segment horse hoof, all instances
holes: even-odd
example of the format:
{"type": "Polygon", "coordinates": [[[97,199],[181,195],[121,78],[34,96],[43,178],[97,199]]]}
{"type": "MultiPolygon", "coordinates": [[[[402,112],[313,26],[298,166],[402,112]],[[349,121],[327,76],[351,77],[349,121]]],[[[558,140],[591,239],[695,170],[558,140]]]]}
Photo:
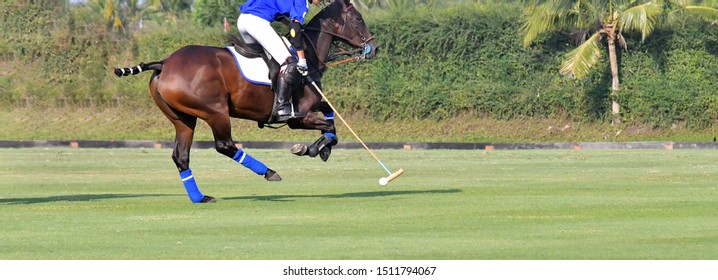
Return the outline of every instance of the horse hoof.
{"type": "Polygon", "coordinates": [[[316,145],[312,145],[308,148],[307,152],[307,156],[308,155],[311,157],[316,157],[317,154],[319,154],[319,151],[316,145]]]}
{"type": "Polygon", "coordinates": [[[279,176],[277,172],[271,169],[268,169],[266,173],[264,175],[265,180],[270,181],[281,181],[281,177],[279,176]]]}
{"type": "Polygon", "coordinates": [[[307,146],[302,144],[295,144],[290,150],[291,153],[294,154],[298,156],[302,156],[306,154],[307,150],[307,146]]]}
{"type": "Polygon", "coordinates": [[[216,201],[216,199],[214,197],[210,196],[204,196],[202,200],[198,203],[215,203],[216,201]]]}
{"type": "Polygon", "coordinates": [[[326,162],[331,154],[331,150],[332,150],[331,146],[327,146],[325,147],[319,151],[319,155],[322,161],[326,162]]]}

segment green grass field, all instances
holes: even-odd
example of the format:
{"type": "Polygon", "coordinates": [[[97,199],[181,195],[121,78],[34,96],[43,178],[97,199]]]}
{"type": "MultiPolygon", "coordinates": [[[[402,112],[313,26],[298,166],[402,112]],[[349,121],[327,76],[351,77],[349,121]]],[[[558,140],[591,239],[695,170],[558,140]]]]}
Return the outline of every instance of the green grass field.
{"type": "Polygon", "coordinates": [[[35,149],[0,149],[0,259],[232,259],[236,260],[343,259],[471,259],[718,259],[718,150],[523,150],[519,151],[375,150],[389,168],[407,170],[403,175],[385,187],[378,184],[378,178],[387,175],[365,150],[336,150],[327,164],[316,158],[299,158],[284,150],[246,150],[280,173],[284,180],[273,184],[212,150],[193,149],[191,167],[203,193],[219,198],[216,204],[191,204],[167,149],[35,149]]]}

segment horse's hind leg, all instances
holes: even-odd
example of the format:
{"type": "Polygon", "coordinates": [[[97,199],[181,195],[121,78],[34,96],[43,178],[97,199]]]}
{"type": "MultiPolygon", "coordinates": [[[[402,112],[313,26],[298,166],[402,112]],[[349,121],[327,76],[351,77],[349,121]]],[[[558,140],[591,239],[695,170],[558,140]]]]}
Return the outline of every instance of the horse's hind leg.
{"type": "Polygon", "coordinates": [[[218,152],[234,160],[259,175],[263,175],[267,181],[280,181],[281,177],[273,170],[268,168],[265,164],[255,159],[241,149],[237,147],[231,137],[231,124],[228,116],[222,115],[206,120],[212,129],[215,140],[215,147],[218,152]]]}
{"type": "Polygon", "coordinates": [[[190,155],[190,151],[197,118],[184,114],[175,111],[174,114],[170,119],[175,126],[176,134],[172,158],[176,165],[179,171],[181,179],[191,201],[195,203],[201,203],[216,202],[213,197],[203,195],[199,190],[190,168],[189,169],[190,155]]]}

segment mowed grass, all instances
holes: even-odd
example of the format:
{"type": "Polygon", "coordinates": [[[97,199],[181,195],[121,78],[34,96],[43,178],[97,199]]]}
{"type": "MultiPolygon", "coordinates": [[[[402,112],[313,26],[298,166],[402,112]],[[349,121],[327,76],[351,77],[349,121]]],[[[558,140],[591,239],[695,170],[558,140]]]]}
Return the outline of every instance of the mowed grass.
{"type": "Polygon", "coordinates": [[[317,158],[296,157],[285,150],[245,150],[279,172],[284,181],[271,183],[212,150],[193,149],[191,167],[203,193],[219,198],[216,204],[191,204],[167,149],[35,149],[0,149],[0,259],[233,259],[237,260],[336,259],[649,259],[718,259],[718,150],[537,150],[503,151],[413,150],[375,150],[381,159],[392,170],[403,168],[406,173],[386,186],[379,186],[378,179],[387,174],[365,150],[336,150],[326,164],[317,158]]]}

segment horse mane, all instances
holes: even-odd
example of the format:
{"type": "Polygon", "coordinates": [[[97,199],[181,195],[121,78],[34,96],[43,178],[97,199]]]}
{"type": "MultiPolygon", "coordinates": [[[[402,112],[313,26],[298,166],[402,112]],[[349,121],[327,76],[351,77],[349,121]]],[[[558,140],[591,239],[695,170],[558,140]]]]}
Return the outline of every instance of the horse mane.
{"type": "Polygon", "coordinates": [[[332,1],[325,1],[330,3],[326,4],[308,23],[304,26],[310,26],[314,27],[319,28],[322,22],[318,19],[325,18],[329,18],[322,15],[325,13],[329,13],[333,14],[338,7],[347,5],[347,3],[341,3],[342,1],[346,1],[351,2],[347,0],[334,0],[332,1]]]}

